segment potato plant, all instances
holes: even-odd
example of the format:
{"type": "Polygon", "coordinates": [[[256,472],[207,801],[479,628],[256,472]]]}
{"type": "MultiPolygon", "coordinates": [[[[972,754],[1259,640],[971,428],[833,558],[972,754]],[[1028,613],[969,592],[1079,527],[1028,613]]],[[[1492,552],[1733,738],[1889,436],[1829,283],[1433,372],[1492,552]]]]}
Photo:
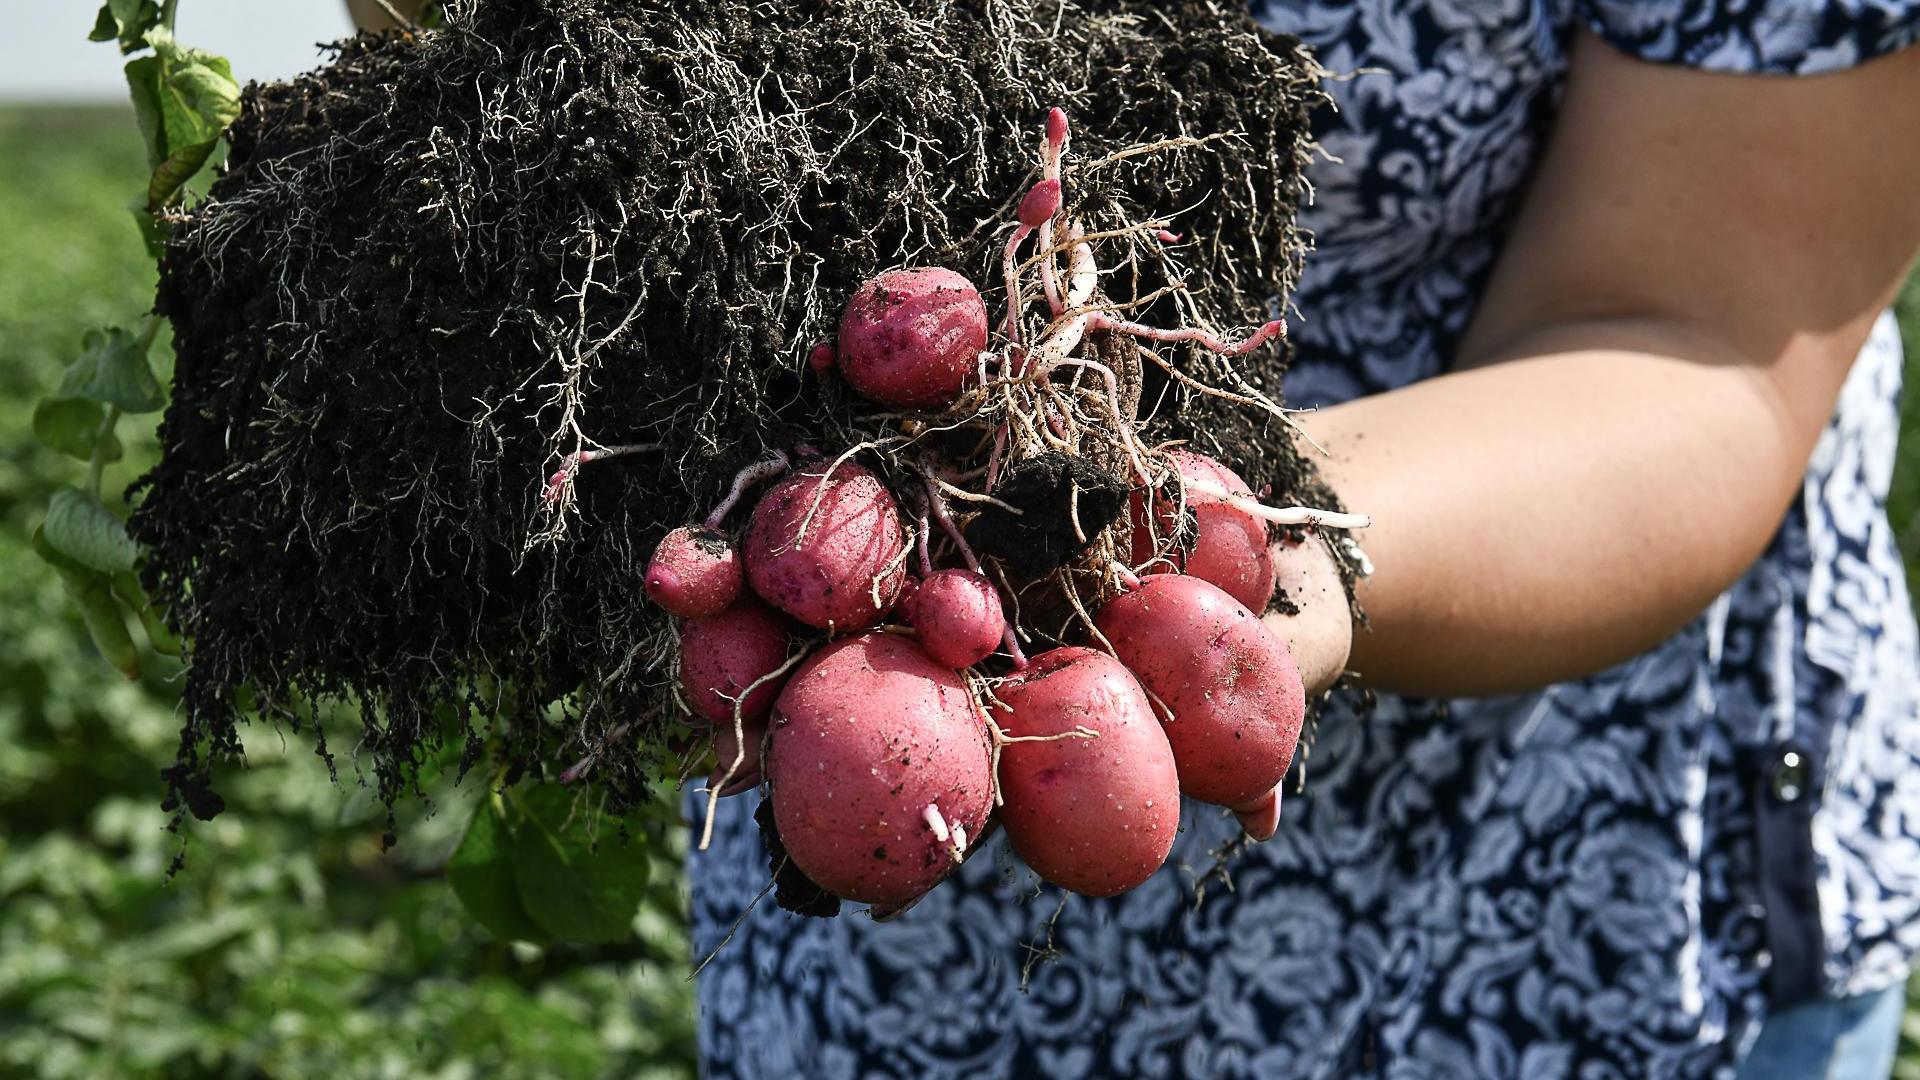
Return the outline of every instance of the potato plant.
{"type": "MultiPolygon", "coordinates": [[[[159,206],[160,313],[173,327],[177,363],[158,465],[138,481],[118,560],[185,646],[183,729],[166,781],[177,819],[219,812],[213,765],[239,755],[242,725],[262,719],[296,730],[314,700],[346,703],[364,725],[355,753],[388,806],[411,794],[419,760],[451,747],[510,810],[524,788],[622,816],[678,782],[708,777],[702,838],[720,796],[760,787],[769,850],[822,891],[899,914],[999,826],[1062,886],[1096,894],[1129,887],[1163,860],[1184,711],[1102,625],[1133,602],[1191,628],[1167,640],[1200,662],[1195,635],[1252,622],[1272,592],[1266,541],[1358,528],[1295,445],[1280,394],[1283,301],[1306,246],[1293,225],[1319,71],[1295,44],[1208,0],[921,5],[889,0],[785,5],[507,2],[450,4],[444,27],[349,40],[317,71],[233,97],[226,159],[203,198],[159,206]],[[1071,805],[1086,838],[1129,829],[1083,786],[1138,769],[1128,842],[1061,855],[1013,822],[1071,805]],[[1041,682],[1030,655],[1074,660],[1041,682]],[[691,49],[712,65],[658,65],[691,49]],[[1058,764],[1083,787],[1046,787],[1058,764]]],[[[1218,723],[1265,725],[1264,789],[1212,794],[1256,824],[1269,809],[1304,707],[1269,655],[1272,717],[1222,709],[1218,723]]],[[[466,897],[477,914],[521,866],[491,854],[476,816],[466,897]]],[[[185,134],[155,164],[193,160],[185,134]]]]}

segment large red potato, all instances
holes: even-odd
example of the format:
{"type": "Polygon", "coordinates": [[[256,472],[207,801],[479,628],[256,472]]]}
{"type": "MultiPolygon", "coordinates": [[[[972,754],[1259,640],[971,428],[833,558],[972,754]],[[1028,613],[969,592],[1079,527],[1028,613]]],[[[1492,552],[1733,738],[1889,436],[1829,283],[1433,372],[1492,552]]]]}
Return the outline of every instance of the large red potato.
{"type": "Polygon", "coordinates": [[[1095,621],[1124,665],[1173,715],[1160,713],[1179,773],[1181,790],[1192,798],[1237,809],[1250,806],[1276,788],[1290,765],[1304,717],[1305,695],[1301,676],[1285,644],[1248,609],[1215,586],[1192,576],[1168,574],[1143,577],[1138,586],[1105,603],[1095,621]]]}
{"type": "Polygon", "coordinates": [[[996,716],[1008,736],[1053,736],[1083,727],[1097,733],[1095,739],[1072,737],[1040,742],[1010,742],[1002,748],[999,770],[1003,801],[1001,820],[1016,851],[1043,879],[1089,896],[1110,896],[1140,885],[1165,862],[1178,829],[1180,785],[1172,749],[1142,689],[1126,668],[1104,652],[1065,646],[1036,656],[1029,666],[1003,680],[994,694],[1011,709],[996,716]]]}
{"type": "Polygon", "coordinates": [[[985,720],[962,676],[932,660],[914,641],[898,635],[874,632],[832,642],[797,668],[774,706],[766,753],[766,775],[779,834],[796,867],[824,889],[848,900],[892,907],[916,899],[952,871],[970,843],[981,836],[991,807],[990,743],[985,720]]]}

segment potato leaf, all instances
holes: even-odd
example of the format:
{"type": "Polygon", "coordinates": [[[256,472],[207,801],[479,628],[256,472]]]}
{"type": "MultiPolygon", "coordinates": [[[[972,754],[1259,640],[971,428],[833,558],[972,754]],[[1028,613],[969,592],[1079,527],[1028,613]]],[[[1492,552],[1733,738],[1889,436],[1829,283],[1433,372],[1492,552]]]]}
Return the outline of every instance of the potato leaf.
{"type": "Polygon", "coordinates": [[[86,566],[59,549],[47,538],[43,527],[34,532],[32,543],[35,552],[56,570],[68,595],[77,606],[94,644],[103,657],[129,679],[138,678],[140,671],[138,653],[126,623],[125,614],[113,593],[109,576],[86,566]]]}
{"type": "Polygon", "coordinates": [[[634,934],[634,920],[645,894],[650,872],[648,856],[638,843],[622,843],[614,828],[618,820],[591,811],[575,813],[576,792],[557,786],[537,786],[510,793],[509,805],[520,812],[511,815],[516,886],[524,908],[541,928],[558,940],[587,943],[603,943],[629,940],[634,934]]]}
{"type": "MultiPolygon", "coordinates": [[[[106,410],[97,402],[81,398],[55,396],[43,399],[36,404],[32,422],[36,438],[50,448],[84,461],[92,459],[106,410]]],[[[105,463],[119,460],[123,451],[116,435],[107,432],[102,459],[105,463]]]]}
{"type": "Polygon", "coordinates": [[[153,0],[107,0],[101,7],[96,17],[96,22],[89,36],[90,40],[99,42],[118,41],[122,54],[135,52],[145,46],[148,33],[160,24],[162,12],[159,5],[153,0]]]}
{"type": "Polygon", "coordinates": [[[544,942],[549,938],[525,910],[516,883],[512,852],[513,840],[505,820],[505,804],[498,794],[490,791],[480,800],[463,839],[445,868],[450,887],[468,914],[498,940],[544,942]]]}
{"type": "Polygon", "coordinates": [[[127,534],[125,523],[90,494],[70,488],[53,493],[43,530],[45,542],[61,554],[92,571],[109,575],[132,570],[139,556],[139,546],[127,534]]]}
{"type": "Polygon", "coordinates": [[[156,53],[127,63],[125,70],[139,126],[145,138],[152,172],[147,191],[147,208],[153,211],[173,200],[191,177],[207,162],[224,130],[239,114],[240,90],[227,59],[178,44],[164,27],[154,27],[145,37],[156,53]]]}

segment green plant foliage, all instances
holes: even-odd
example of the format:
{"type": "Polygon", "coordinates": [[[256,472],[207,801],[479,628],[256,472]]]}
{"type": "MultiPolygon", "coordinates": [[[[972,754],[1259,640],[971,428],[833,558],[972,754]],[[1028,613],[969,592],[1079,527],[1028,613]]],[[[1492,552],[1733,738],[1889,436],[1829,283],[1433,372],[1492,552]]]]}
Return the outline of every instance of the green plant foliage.
{"type": "MultiPolygon", "coordinates": [[[[456,784],[457,760],[435,761],[421,777],[430,805],[412,804],[392,826],[400,843],[383,851],[386,815],[353,768],[354,725],[342,716],[301,717],[337,736],[339,781],[296,739],[263,722],[250,727],[245,768],[219,778],[229,812],[192,830],[183,868],[168,878],[183,841],[166,831],[158,770],[177,742],[176,665],[155,648],[133,682],[113,678],[97,656],[65,579],[76,572],[116,602],[122,633],[139,638],[126,611],[146,606],[127,574],[108,576],[53,550],[51,571],[31,542],[57,493],[82,480],[84,465],[35,438],[33,399],[61,386],[83,331],[143,312],[152,297],[153,269],[122,209],[129,180],[143,176],[143,155],[127,111],[0,110],[0,229],[9,237],[7,273],[0,274],[0,637],[0,889],[0,1077],[70,1078],[687,1077],[695,1071],[679,836],[665,807],[641,846],[658,854],[618,945],[533,945],[487,933],[462,908],[443,872],[489,786],[480,774],[456,784]]],[[[105,472],[98,504],[119,515],[122,487],[154,460],[153,413],[121,420],[124,461],[105,472]]],[[[171,362],[162,328],[150,354],[162,382],[171,362]]],[[[620,851],[615,824],[600,824],[601,848],[620,851]]]]}

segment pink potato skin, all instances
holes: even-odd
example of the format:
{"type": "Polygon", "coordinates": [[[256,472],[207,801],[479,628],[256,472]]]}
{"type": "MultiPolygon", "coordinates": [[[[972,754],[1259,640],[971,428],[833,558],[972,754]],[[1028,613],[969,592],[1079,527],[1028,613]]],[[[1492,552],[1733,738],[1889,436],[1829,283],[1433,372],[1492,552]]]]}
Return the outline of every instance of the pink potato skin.
{"type": "MultiPolygon", "coordinates": [[[[1188,502],[1195,515],[1197,529],[1191,553],[1175,568],[1159,563],[1148,572],[1163,573],[1178,570],[1216,585],[1254,613],[1265,612],[1275,592],[1276,574],[1265,523],[1217,498],[1189,493],[1188,502]]],[[[1248,486],[1238,474],[1208,456],[1176,449],[1167,455],[1182,478],[1206,480],[1237,494],[1252,495],[1248,486]]],[[[1133,560],[1136,567],[1153,557],[1153,545],[1146,527],[1141,495],[1133,495],[1133,560]]],[[[1174,503],[1160,499],[1156,523],[1162,540],[1173,526],[1174,503]]]]}
{"type": "Polygon", "coordinates": [[[643,585],[647,595],[669,613],[680,618],[698,618],[718,614],[732,604],[742,589],[743,573],[736,550],[723,532],[703,526],[683,526],[670,531],[651,555],[643,585]]]}
{"type": "Polygon", "coordinates": [[[1104,653],[1076,646],[1046,651],[996,687],[996,696],[1012,710],[997,717],[1010,736],[1049,736],[1083,726],[1099,733],[1097,738],[1005,744],[1000,758],[1001,820],[1016,851],[1043,879],[1088,896],[1111,896],[1143,884],[1165,861],[1178,831],[1180,786],[1173,751],[1143,691],[1127,668],[1104,653]]]}
{"type": "Polygon", "coordinates": [[[843,377],[858,393],[884,405],[917,409],[937,408],[954,401],[976,369],[978,354],[987,347],[987,312],[978,291],[963,275],[941,268],[919,268],[886,272],[859,286],[844,312],[838,336],[838,366],[843,377]]]}
{"type": "Polygon", "coordinates": [[[809,626],[841,632],[871,628],[892,608],[906,578],[904,529],[893,496],[871,471],[850,462],[840,464],[824,482],[825,492],[813,511],[828,464],[819,462],[789,476],[769,490],[755,507],[743,541],[747,580],[759,597],[809,626]],[[797,544],[794,538],[812,510],[805,538],[797,544]]]}
{"type": "Polygon", "coordinates": [[[1244,606],[1218,588],[1193,576],[1168,574],[1144,577],[1138,587],[1105,603],[1095,622],[1114,647],[1117,657],[1173,715],[1156,710],[1173,751],[1183,793],[1201,801],[1237,808],[1249,806],[1276,787],[1289,768],[1304,717],[1305,695],[1300,673],[1284,643],[1244,606]]]}
{"type": "Polygon", "coordinates": [[[875,632],[831,643],[800,666],[776,702],[769,730],[766,769],[777,829],[795,865],[821,887],[849,901],[901,906],[928,891],[956,867],[951,842],[939,842],[922,815],[931,803],[949,825],[962,825],[971,843],[983,833],[991,806],[990,745],[986,722],[962,677],[928,657],[915,642],[897,635],[875,632]]]}
{"type": "Polygon", "coordinates": [[[956,669],[969,667],[987,658],[998,648],[1005,630],[1005,619],[998,592],[985,577],[969,570],[951,569],[933,572],[920,583],[904,609],[916,629],[921,646],[938,662],[956,669]]]}
{"type": "MultiPolygon", "coordinates": [[[[728,726],[730,741],[733,718],[733,699],[759,678],[779,668],[788,658],[788,626],[780,616],[749,595],[718,615],[688,621],[682,626],[680,679],[685,698],[696,715],[711,724],[728,726]]],[[[742,718],[748,724],[763,723],[780,690],[780,681],[772,680],[755,690],[743,703],[742,718]]]]}
{"type": "Polygon", "coordinates": [[[745,753],[735,765],[737,753],[731,721],[714,724],[713,735],[715,765],[707,781],[720,797],[735,795],[757,786],[762,776],[761,750],[766,730],[765,720],[747,722],[742,717],[745,753]],[[732,780],[726,779],[731,770],[732,780]]]}

